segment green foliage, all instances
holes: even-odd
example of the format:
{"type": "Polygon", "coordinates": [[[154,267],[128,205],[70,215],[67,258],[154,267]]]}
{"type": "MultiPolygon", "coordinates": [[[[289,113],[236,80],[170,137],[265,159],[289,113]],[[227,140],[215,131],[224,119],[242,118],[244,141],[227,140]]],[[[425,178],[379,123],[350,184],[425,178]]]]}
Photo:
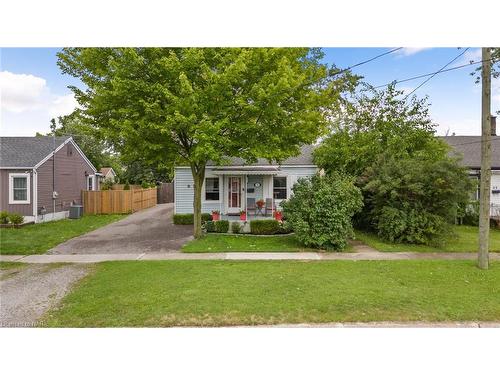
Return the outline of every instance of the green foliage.
{"type": "Polygon", "coordinates": [[[13,224],[18,225],[23,223],[24,221],[24,216],[17,213],[10,213],[9,216],[9,221],[13,224]]]}
{"type": "Polygon", "coordinates": [[[130,190],[130,185],[128,180],[127,180],[123,188],[125,190],[130,190]]]}
{"type": "Polygon", "coordinates": [[[0,211],[0,224],[8,224],[9,222],[9,213],[6,211],[0,211]]]}
{"type": "Polygon", "coordinates": [[[389,241],[422,244],[429,244],[440,241],[450,233],[449,225],[455,222],[460,206],[468,203],[472,185],[465,168],[461,167],[456,160],[448,158],[437,160],[422,157],[401,159],[396,158],[391,155],[383,155],[358,181],[364,191],[366,207],[362,214],[367,217],[369,222],[381,237],[389,241]]]}
{"type": "MultiPolygon", "coordinates": [[[[192,225],[194,221],[194,215],[192,214],[174,214],[173,216],[173,220],[174,224],[181,225],[192,225]]],[[[212,220],[211,214],[207,213],[202,213],[201,217],[202,223],[207,222],[212,220]]]]}
{"type": "Polygon", "coordinates": [[[347,238],[353,235],[352,220],[353,215],[360,210],[363,204],[360,190],[355,186],[352,178],[337,174],[332,174],[328,176],[314,176],[310,179],[300,179],[293,187],[293,196],[287,201],[283,205],[287,223],[293,230],[297,238],[305,245],[309,247],[322,248],[334,250],[342,250],[347,244],[347,238]]]}
{"type": "Polygon", "coordinates": [[[466,203],[466,204],[460,206],[459,209],[458,216],[460,224],[471,226],[479,226],[479,205],[480,207],[479,201],[475,200],[466,203]]]}
{"type": "Polygon", "coordinates": [[[238,234],[239,232],[240,234],[241,228],[241,224],[238,222],[232,222],[231,225],[231,229],[232,233],[238,234]]]}
{"type": "MultiPolygon", "coordinates": [[[[201,187],[207,162],[211,160],[218,164],[224,163],[228,157],[237,156],[252,162],[258,157],[279,161],[298,154],[302,144],[310,144],[326,131],[331,116],[340,110],[343,92],[355,89],[357,79],[348,73],[340,74],[322,62],[323,54],[320,49],[298,48],[65,48],[58,55],[58,64],[63,72],[80,79],[87,89],[71,87],[87,121],[97,126],[117,151],[129,158],[167,165],[180,161],[191,166],[194,183],[194,208],[198,218],[201,211],[201,187]]],[[[195,223],[195,235],[200,236],[200,223],[195,223]]]]}
{"type": "Polygon", "coordinates": [[[360,176],[382,153],[389,153],[396,157],[403,157],[422,154],[427,155],[434,155],[438,158],[445,156],[449,147],[443,142],[434,137],[434,126],[428,114],[428,104],[425,100],[419,100],[413,97],[407,101],[402,98],[403,92],[396,89],[390,85],[386,91],[373,91],[354,98],[353,102],[346,106],[346,111],[332,125],[331,134],[323,140],[319,147],[314,151],[314,159],[316,164],[328,173],[335,172],[344,172],[354,176],[360,176]]]}
{"type": "Polygon", "coordinates": [[[271,220],[256,220],[250,221],[250,230],[252,234],[263,235],[270,235],[279,233],[280,229],[280,223],[273,219],[269,219],[271,220]]]}
{"type": "Polygon", "coordinates": [[[111,190],[113,185],[114,185],[114,181],[110,179],[106,178],[100,185],[100,189],[103,190],[111,190]]]}
{"type": "Polygon", "coordinates": [[[144,181],[153,183],[160,182],[168,182],[172,181],[173,175],[173,165],[162,163],[156,159],[150,160],[143,159],[144,157],[137,159],[137,156],[122,155],[122,161],[125,167],[125,170],[123,174],[123,178],[134,184],[140,184],[144,181]]]}
{"type": "Polygon", "coordinates": [[[207,232],[215,232],[215,226],[214,221],[207,221],[204,223],[204,227],[206,231],[207,232]]]}
{"type": "Polygon", "coordinates": [[[220,220],[214,222],[214,226],[215,232],[220,233],[227,233],[229,229],[229,221],[227,220],[220,220]]]}

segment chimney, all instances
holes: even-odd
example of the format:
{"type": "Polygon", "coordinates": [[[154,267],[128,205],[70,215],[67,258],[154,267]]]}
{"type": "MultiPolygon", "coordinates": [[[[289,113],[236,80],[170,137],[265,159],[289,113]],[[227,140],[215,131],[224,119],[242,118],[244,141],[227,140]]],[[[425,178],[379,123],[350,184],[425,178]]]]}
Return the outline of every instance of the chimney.
{"type": "Polygon", "coordinates": [[[497,135],[496,132],[496,116],[490,116],[491,122],[491,134],[492,136],[496,136],[497,135]]]}

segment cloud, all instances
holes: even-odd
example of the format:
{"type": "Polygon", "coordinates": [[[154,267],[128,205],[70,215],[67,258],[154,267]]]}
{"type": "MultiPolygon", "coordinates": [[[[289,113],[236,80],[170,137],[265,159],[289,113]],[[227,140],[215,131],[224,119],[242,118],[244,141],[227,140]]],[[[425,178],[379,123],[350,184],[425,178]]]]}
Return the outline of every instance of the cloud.
{"type": "Polygon", "coordinates": [[[1,112],[0,121],[1,125],[0,132],[3,135],[16,136],[31,136],[38,132],[47,133],[49,130],[50,119],[69,114],[77,107],[77,103],[72,93],[61,95],[57,95],[52,92],[45,79],[29,74],[18,74],[5,71],[0,71],[0,104],[1,112]]]}
{"type": "Polygon", "coordinates": [[[422,52],[422,51],[430,49],[429,47],[412,48],[406,47],[398,51],[398,55],[403,56],[409,56],[422,52]]]}
{"type": "Polygon", "coordinates": [[[47,90],[46,85],[46,80],[32,75],[24,74],[16,74],[6,71],[0,71],[0,86],[1,108],[7,111],[18,113],[26,111],[39,109],[42,105],[42,98],[47,90]]]}

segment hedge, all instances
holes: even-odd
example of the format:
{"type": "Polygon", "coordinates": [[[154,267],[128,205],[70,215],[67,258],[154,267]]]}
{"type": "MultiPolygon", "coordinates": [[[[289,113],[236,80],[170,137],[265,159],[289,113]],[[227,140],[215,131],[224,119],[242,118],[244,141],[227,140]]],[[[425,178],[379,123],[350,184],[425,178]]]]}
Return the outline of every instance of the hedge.
{"type": "MultiPolygon", "coordinates": [[[[174,214],[173,219],[174,224],[179,225],[193,225],[194,223],[194,215],[192,214],[174,214]]],[[[211,214],[207,213],[202,213],[201,218],[202,223],[204,223],[212,220],[211,214]]]]}
{"type": "Polygon", "coordinates": [[[220,220],[214,222],[214,228],[215,232],[220,233],[227,233],[229,229],[229,221],[227,220],[220,220]]]}
{"type": "Polygon", "coordinates": [[[250,221],[250,232],[253,234],[268,235],[280,233],[281,229],[280,223],[275,220],[272,219],[268,220],[258,220],[250,221]]]}

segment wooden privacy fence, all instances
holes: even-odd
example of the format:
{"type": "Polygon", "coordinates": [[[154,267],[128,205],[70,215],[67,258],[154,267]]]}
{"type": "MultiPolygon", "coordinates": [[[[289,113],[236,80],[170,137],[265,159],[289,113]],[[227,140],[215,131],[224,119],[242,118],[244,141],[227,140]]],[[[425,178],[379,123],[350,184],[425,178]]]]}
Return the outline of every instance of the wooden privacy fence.
{"type": "Polygon", "coordinates": [[[157,199],[158,204],[169,203],[173,203],[174,201],[174,187],[173,183],[161,183],[158,187],[158,201],[157,199]]]}
{"type": "Polygon", "coordinates": [[[157,188],[151,188],[149,189],[121,190],[89,191],[82,191],[82,198],[85,214],[103,214],[128,213],[137,211],[157,205],[157,188]]]}

